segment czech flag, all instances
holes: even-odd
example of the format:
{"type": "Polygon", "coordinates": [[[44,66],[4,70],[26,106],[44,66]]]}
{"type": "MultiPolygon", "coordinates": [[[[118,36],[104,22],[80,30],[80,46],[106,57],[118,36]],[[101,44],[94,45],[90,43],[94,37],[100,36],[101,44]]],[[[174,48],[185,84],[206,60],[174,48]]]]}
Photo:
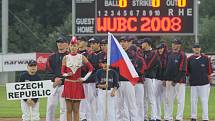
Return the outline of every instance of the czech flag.
{"type": "Polygon", "coordinates": [[[127,79],[134,85],[138,82],[139,78],[138,74],[135,69],[128,56],[124,49],[121,46],[116,38],[110,33],[108,33],[108,44],[107,61],[107,65],[109,65],[113,67],[119,68],[120,75],[125,78],[127,79]]]}

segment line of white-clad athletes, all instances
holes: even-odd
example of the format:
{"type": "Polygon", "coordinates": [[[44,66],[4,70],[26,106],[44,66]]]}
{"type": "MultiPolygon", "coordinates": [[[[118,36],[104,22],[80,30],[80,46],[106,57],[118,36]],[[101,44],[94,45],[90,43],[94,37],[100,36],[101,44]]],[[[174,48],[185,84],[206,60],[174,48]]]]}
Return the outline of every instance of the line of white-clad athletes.
{"type": "MultiPolygon", "coordinates": [[[[187,58],[185,53],[182,47],[183,41],[176,39],[172,40],[172,45],[169,49],[164,41],[155,47],[157,48],[152,48],[152,40],[149,38],[138,39],[132,36],[124,36],[118,37],[118,41],[127,54],[135,68],[140,78],[137,84],[133,85],[129,80],[120,75],[119,71],[124,71],[117,68],[110,67],[108,71],[108,85],[106,84],[107,56],[107,38],[89,37],[68,37],[61,35],[56,41],[58,50],[49,57],[47,65],[47,77],[53,81],[54,90],[48,98],[47,104],[46,121],[55,121],[55,111],[59,102],[60,104],[60,121],[144,121],[160,121],[163,119],[166,121],[183,121],[183,116],[185,99],[186,79],[189,83],[191,92],[191,121],[197,121],[197,108],[198,98],[200,98],[202,106],[202,121],[208,121],[208,102],[210,90],[210,75],[212,72],[212,68],[210,58],[201,53],[201,48],[199,44],[194,44],[192,48],[194,54],[187,58]],[[175,118],[173,118],[173,109],[175,99],[177,99],[177,113],[175,118]],[[161,106],[164,106],[164,116],[162,119],[161,106]]],[[[38,100],[29,99],[22,101],[22,105],[23,121],[28,121],[29,110],[24,110],[29,106],[33,106],[33,120],[38,121],[39,119],[38,100]]],[[[28,79],[34,81],[35,79],[28,78],[34,75],[33,75],[27,75],[28,79]]],[[[25,80],[23,76],[21,80],[25,80]]]]}

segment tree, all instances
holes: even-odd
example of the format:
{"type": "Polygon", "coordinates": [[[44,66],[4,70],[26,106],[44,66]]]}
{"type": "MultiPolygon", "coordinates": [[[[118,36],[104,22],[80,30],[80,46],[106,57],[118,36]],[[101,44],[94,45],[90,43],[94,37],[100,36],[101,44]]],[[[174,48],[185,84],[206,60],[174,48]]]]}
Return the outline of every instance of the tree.
{"type": "Polygon", "coordinates": [[[214,10],[215,4],[215,0],[201,0],[200,3],[199,9],[200,17],[200,18],[207,17],[205,16],[211,17],[215,16],[215,11],[214,10]]]}
{"type": "Polygon", "coordinates": [[[60,33],[67,33],[65,32],[71,33],[71,16],[69,16],[72,10],[71,4],[72,5],[71,0],[23,0],[18,2],[16,1],[10,1],[9,4],[10,11],[9,24],[9,52],[21,53],[26,52],[50,52],[54,50],[56,46],[55,40],[60,33]]]}
{"type": "Polygon", "coordinates": [[[41,24],[35,22],[33,18],[26,12],[21,12],[17,15],[9,17],[11,18],[10,21],[15,21],[12,23],[10,23],[9,30],[9,41],[8,50],[9,52],[18,53],[28,52],[47,51],[47,48],[43,47],[46,45],[42,42],[44,42],[44,38],[46,37],[43,30],[44,30],[41,24]],[[20,16],[19,17],[19,18],[16,17],[20,16]],[[26,19],[21,19],[24,18],[26,19]]]}
{"type": "Polygon", "coordinates": [[[201,18],[201,22],[200,29],[201,27],[200,31],[200,35],[199,40],[200,38],[200,43],[202,46],[203,53],[204,52],[215,52],[215,33],[214,35],[215,31],[215,23],[214,25],[215,21],[215,17],[213,16],[214,17],[209,17],[201,18]]]}
{"type": "Polygon", "coordinates": [[[54,27],[55,26],[60,26],[67,15],[72,12],[72,0],[22,0],[18,2],[15,0],[13,2],[13,0],[8,3],[10,4],[9,8],[16,14],[23,11],[28,11],[32,18],[39,23],[44,27],[46,28],[50,26],[54,27]]]}

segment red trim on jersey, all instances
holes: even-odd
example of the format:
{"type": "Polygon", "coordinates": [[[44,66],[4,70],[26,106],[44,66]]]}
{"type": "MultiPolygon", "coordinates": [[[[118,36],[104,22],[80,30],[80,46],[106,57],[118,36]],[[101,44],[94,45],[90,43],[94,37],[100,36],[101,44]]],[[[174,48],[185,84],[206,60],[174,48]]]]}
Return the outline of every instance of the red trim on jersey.
{"type": "Polygon", "coordinates": [[[192,55],[189,57],[188,56],[187,63],[188,61],[186,68],[186,74],[187,76],[190,72],[188,68],[189,61],[194,57],[196,56],[192,55]]]}
{"type": "Polygon", "coordinates": [[[182,71],[184,63],[185,57],[184,53],[181,51],[180,53],[182,57],[181,62],[179,68],[180,71],[182,71]]]}
{"type": "Polygon", "coordinates": [[[91,63],[89,62],[85,63],[86,67],[87,65],[88,71],[88,72],[92,72],[94,69],[91,63]]]}
{"type": "Polygon", "coordinates": [[[141,59],[142,63],[142,68],[140,69],[140,73],[143,74],[144,74],[144,72],[147,67],[147,66],[143,58],[141,57],[138,58],[141,59]]]}
{"type": "Polygon", "coordinates": [[[208,57],[208,75],[212,74],[213,72],[211,61],[210,57],[209,59],[208,57]]]}
{"type": "Polygon", "coordinates": [[[154,60],[155,60],[156,54],[157,53],[153,52],[154,54],[152,58],[149,62],[147,66],[147,69],[149,69],[149,68],[154,60]]]}

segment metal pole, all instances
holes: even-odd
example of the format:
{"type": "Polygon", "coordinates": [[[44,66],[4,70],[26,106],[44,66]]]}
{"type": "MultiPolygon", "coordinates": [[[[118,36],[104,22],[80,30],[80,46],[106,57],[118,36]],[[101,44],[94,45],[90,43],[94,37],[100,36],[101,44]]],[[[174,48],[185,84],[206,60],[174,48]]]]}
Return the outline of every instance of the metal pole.
{"type": "Polygon", "coordinates": [[[75,33],[75,17],[76,13],[75,15],[76,10],[75,6],[76,8],[75,3],[76,0],[72,0],[72,34],[74,37],[75,33]]]}
{"type": "Polygon", "coordinates": [[[2,0],[2,53],[4,54],[8,53],[8,0],[2,0]]]}
{"type": "Polygon", "coordinates": [[[195,30],[196,28],[195,33],[195,43],[198,44],[199,42],[198,36],[199,34],[198,26],[199,20],[199,6],[200,2],[201,1],[197,0],[195,2],[195,14],[196,12],[195,21],[195,30]]]}
{"type": "MultiPolygon", "coordinates": [[[[2,0],[2,54],[7,54],[8,52],[8,4],[9,0],[2,0]]],[[[2,85],[3,84],[9,82],[9,80],[15,80],[15,72],[10,73],[8,72],[2,72],[0,77],[2,85]]],[[[2,64],[3,66],[3,63],[2,64]]]]}

